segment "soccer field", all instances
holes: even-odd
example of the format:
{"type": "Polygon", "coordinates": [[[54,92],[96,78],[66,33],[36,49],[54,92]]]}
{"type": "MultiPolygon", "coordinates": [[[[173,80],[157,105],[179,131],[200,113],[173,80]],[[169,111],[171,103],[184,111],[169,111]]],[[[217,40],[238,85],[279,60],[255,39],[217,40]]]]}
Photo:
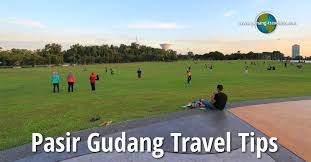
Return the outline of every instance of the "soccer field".
{"type": "Polygon", "coordinates": [[[272,98],[296,96],[311,96],[311,64],[305,64],[303,69],[299,69],[294,65],[289,65],[286,69],[283,64],[278,62],[268,62],[258,61],[256,65],[251,65],[248,60],[249,74],[244,74],[244,61],[211,61],[201,62],[179,61],[177,62],[153,62],[118,64],[109,64],[68,67],[12,69],[0,69],[0,150],[17,146],[31,142],[31,133],[39,132],[46,136],[54,136],[61,135],[68,131],[76,131],[98,126],[102,123],[107,121],[118,122],[157,114],[183,110],[179,107],[197,98],[209,98],[217,84],[223,84],[225,91],[229,97],[229,102],[254,99],[272,98]],[[52,86],[49,79],[53,71],[59,72],[61,76],[60,93],[52,93],[52,86]],[[71,70],[76,78],[75,93],[67,93],[66,75],[71,70]],[[89,76],[91,72],[99,73],[100,79],[96,84],[96,93],[91,92],[89,81],[89,76]],[[191,84],[186,84],[186,68],[192,66],[193,75],[191,84]],[[143,78],[138,81],[136,71],[141,66],[143,78]],[[276,66],[276,71],[267,71],[266,69],[269,63],[276,66]],[[112,67],[115,73],[114,75],[105,72],[105,67],[112,67]],[[215,67],[211,72],[205,68],[205,64],[211,64],[215,67]],[[97,121],[90,123],[90,119],[97,116],[101,118],[97,121]]]}

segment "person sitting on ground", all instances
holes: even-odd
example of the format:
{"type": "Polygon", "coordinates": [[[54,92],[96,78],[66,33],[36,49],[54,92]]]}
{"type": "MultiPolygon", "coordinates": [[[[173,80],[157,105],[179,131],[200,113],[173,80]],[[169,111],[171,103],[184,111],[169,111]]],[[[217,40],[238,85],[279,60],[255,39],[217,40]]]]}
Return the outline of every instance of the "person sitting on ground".
{"type": "Polygon", "coordinates": [[[304,68],[303,67],[303,66],[300,62],[298,65],[297,63],[297,68],[300,69],[304,68]]]}
{"type": "Polygon", "coordinates": [[[272,66],[269,64],[268,68],[266,69],[270,71],[271,69],[272,71],[272,66]]]}
{"type": "Polygon", "coordinates": [[[205,100],[206,99],[201,99],[197,101],[192,102],[191,105],[192,108],[201,108],[212,109],[223,110],[226,106],[227,100],[228,98],[226,94],[224,93],[223,92],[223,85],[217,85],[217,92],[214,93],[211,97],[211,101],[205,100]]]}

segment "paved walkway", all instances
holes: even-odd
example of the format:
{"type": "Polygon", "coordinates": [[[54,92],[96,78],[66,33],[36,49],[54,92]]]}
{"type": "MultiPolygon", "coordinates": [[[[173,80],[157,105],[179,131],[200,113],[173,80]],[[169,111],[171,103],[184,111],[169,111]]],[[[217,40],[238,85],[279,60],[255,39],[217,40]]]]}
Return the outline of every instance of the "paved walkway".
{"type": "MultiPolygon", "coordinates": [[[[241,144],[240,137],[237,137],[237,133],[244,132],[255,132],[256,136],[261,137],[268,135],[278,136],[280,134],[270,134],[255,125],[251,121],[247,121],[245,116],[257,118],[255,113],[239,117],[245,109],[249,114],[252,110],[246,108],[252,105],[263,106],[258,104],[272,105],[276,109],[280,109],[283,105],[273,105],[274,103],[294,102],[301,99],[298,103],[308,103],[307,106],[311,104],[311,97],[295,98],[251,101],[235,103],[230,105],[228,110],[222,111],[188,110],[180,112],[157,116],[115,124],[109,126],[104,128],[95,128],[73,133],[72,136],[78,136],[85,140],[90,133],[96,132],[106,137],[113,137],[120,136],[121,132],[126,132],[128,136],[137,137],[148,137],[152,138],[157,136],[164,137],[166,140],[162,148],[165,150],[165,156],[161,159],[157,160],[152,157],[151,153],[91,153],[87,148],[86,141],[79,143],[78,147],[79,149],[77,153],[45,153],[41,151],[35,154],[31,153],[31,144],[0,152],[0,161],[39,162],[43,161],[47,162],[64,161],[68,162],[75,161],[136,161],[224,161],[259,161],[256,157],[256,153],[242,153],[240,148],[241,144]],[[173,153],[173,140],[169,135],[173,132],[179,132],[188,137],[225,137],[226,132],[231,132],[232,136],[232,153],[216,153],[213,149],[212,153],[190,154],[185,154],[173,153]]],[[[292,152],[294,152],[290,147],[286,148],[281,145],[281,141],[278,152],[274,153],[265,153],[260,161],[295,161],[299,162],[304,160],[292,152]]],[[[305,112],[294,111],[298,114],[302,113],[311,116],[305,112]]],[[[304,127],[304,130],[310,131],[310,127],[304,127]]],[[[283,132],[289,128],[284,127],[283,132]]],[[[282,140],[284,138],[280,136],[282,140]]]]}
{"type": "Polygon", "coordinates": [[[296,101],[266,104],[250,106],[241,107],[236,109],[231,109],[230,112],[232,112],[240,118],[262,132],[269,136],[274,136],[278,137],[278,142],[299,156],[303,158],[307,161],[311,161],[311,137],[311,117],[311,100],[307,100],[303,101],[296,101]]]}
{"type": "MultiPolygon", "coordinates": [[[[256,154],[249,152],[241,154],[240,150],[236,150],[229,153],[213,154],[205,154],[201,155],[189,154],[182,154],[166,153],[164,157],[160,159],[155,159],[148,153],[134,153],[136,154],[130,153],[102,153],[90,154],[62,161],[63,162],[100,162],[107,161],[114,162],[112,161],[123,162],[157,162],[161,161],[170,162],[226,162],[224,161],[231,162],[243,162],[241,161],[250,162],[276,162],[267,154],[263,154],[261,159],[256,159],[256,154]]],[[[249,144],[248,147],[249,149],[249,144]]]]}

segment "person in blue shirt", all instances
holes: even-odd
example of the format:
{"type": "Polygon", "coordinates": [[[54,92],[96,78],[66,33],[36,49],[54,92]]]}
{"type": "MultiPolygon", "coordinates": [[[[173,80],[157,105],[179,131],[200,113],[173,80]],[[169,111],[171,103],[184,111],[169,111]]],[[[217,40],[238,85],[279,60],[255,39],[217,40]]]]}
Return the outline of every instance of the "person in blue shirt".
{"type": "Polygon", "coordinates": [[[53,73],[50,78],[51,81],[53,85],[53,93],[56,93],[56,88],[58,93],[59,93],[59,89],[60,77],[58,73],[57,72],[53,72],[53,73]]]}
{"type": "Polygon", "coordinates": [[[142,75],[142,71],[141,68],[138,68],[137,72],[138,78],[139,79],[140,79],[142,75]]]}

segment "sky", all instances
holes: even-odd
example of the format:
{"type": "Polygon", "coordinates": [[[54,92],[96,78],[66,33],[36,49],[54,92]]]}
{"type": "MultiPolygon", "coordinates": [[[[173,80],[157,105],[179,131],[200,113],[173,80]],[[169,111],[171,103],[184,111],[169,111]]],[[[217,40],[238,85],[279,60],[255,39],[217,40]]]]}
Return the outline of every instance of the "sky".
{"type": "Polygon", "coordinates": [[[288,1],[280,0],[219,0],[215,1],[201,0],[80,0],[27,0],[23,1],[17,0],[0,0],[0,47],[5,49],[18,48],[36,49],[43,48],[46,43],[61,43],[64,49],[68,49],[73,44],[79,43],[83,45],[120,44],[129,44],[137,41],[141,44],[159,48],[159,44],[164,43],[172,44],[172,49],[182,53],[190,51],[203,54],[212,51],[220,51],[224,53],[243,52],[258,52],[279,50],[286,55],[291,55],[291,45],[296,44],[301,45],[301,55],[306,56],[311,56],[311,26],[310,11],[311,1],[307,0],[288,1]],[[295,22],[297,25],[287,26],[279,26],[272,34],[264,34],[260,32],[253,26],[241,26],[239,22],[253,22],[261,12],[270,12],[280,21],[295,22]]]}

